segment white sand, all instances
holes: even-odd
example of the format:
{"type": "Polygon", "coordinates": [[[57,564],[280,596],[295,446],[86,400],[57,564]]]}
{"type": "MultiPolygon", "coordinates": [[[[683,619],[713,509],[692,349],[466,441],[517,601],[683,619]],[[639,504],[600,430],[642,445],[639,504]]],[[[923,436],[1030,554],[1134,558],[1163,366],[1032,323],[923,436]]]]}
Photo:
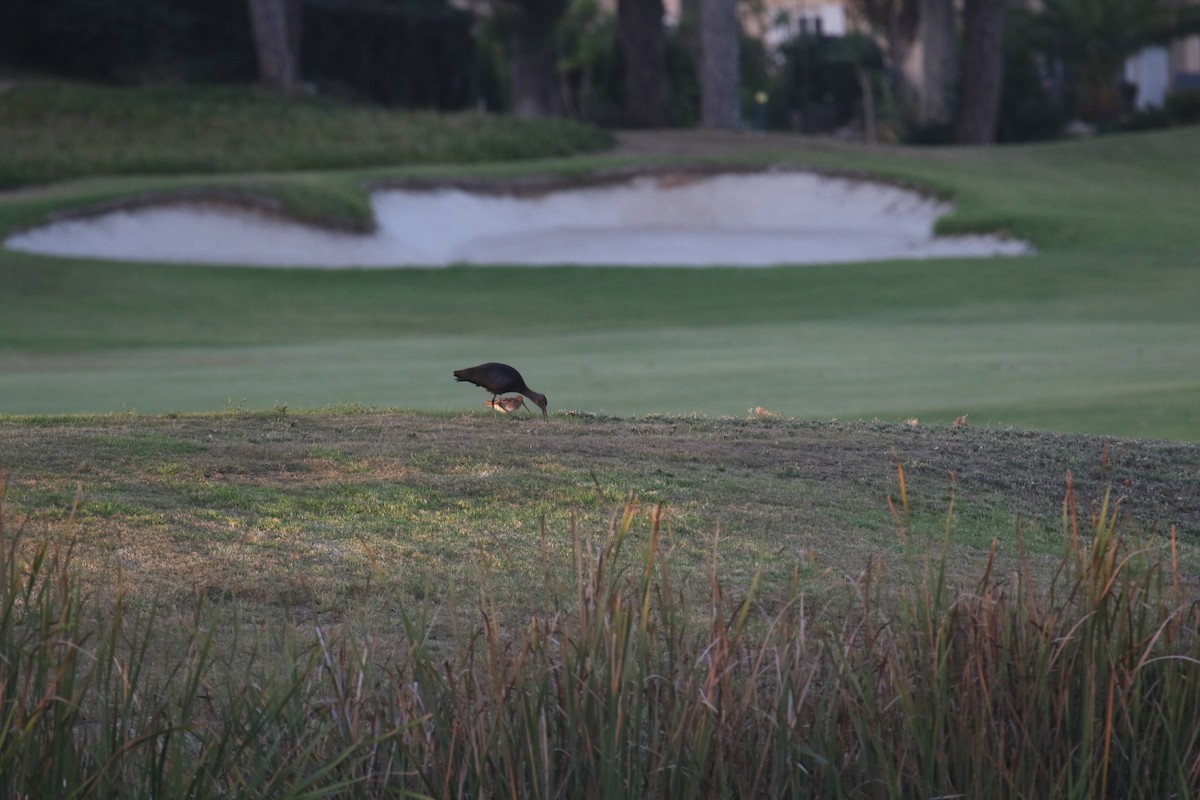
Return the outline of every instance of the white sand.
{"type": "Polygon", "coordinates": [[[933,237],[933,223],[950,206],[888,185],[790,172],[698,176],[643,176],[622,184],[554,191],[535,196],[478,194],[456,189],[378,191],[372,198],[378,229],[370,234],[336,233],[237,209],[201,204],[151,207],[53,223],[8,238],[6,247],[35,253],[121,260],[269,266],[346,267],[444,266],[457,263],[554,265],[759,266],[961,256],[1023,255],[1031,251],[1026,243],[987,236],[933,237]]]}

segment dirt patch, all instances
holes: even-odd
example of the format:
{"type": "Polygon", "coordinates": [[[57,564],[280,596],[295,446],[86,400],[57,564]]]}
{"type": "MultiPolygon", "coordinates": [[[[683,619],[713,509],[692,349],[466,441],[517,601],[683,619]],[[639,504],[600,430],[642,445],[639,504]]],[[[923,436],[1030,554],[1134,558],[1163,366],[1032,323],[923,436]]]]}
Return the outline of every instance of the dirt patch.
{"type": "MultiPolygon", "coordinates": [[[[323,414],[281,415],[80,418],[44,423],[13,421],[0,423],[4,470],[10,481],[61,479],[120,481],[128,471],[131,481],[156,465],[175,463],[192,473],[256,483],[272,476],[324,485],[341,480],[401,480],[438,471],[429,464],[454,462],[491,463],[518,470],[530,469],[535,460],[549,460],[570,476],[602,472],[619,477],[623,489],[638,491],[657,468],[687,466],[699,473],[720,502],[729,476],[748,475],[767,488],[780,478],[829,483],[845,498],[867,498],[875,505],[897,489],[895,463],[904,464],[912,489],[942,495],[952,486],[964,497],[1054,524],[1061,514],[1065,472],[1071,471],[1078,497],[1096,499],[1109,489],[1133,525],[1162,530],[1175,524],[1181,534],[1200,537],[1200,445],[1005,429],[908,426],[887,424],[660,417],[625,419],[561,416],[546,422],[473,413],[453,418],[397,413],[323,414]]],[[[686,488],[667,480],[662,493],[697,500],[686,488]]]]}

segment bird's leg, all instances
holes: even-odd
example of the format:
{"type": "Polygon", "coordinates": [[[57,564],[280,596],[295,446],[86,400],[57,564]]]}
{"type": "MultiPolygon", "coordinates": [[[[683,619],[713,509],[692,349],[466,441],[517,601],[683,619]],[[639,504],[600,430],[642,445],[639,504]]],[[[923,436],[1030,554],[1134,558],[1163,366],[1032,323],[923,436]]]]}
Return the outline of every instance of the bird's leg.
{"type": "Polygon", "coordinates": [[[490,407],[493,415],[493,417],[496,412],[495,404],[498,395],[493,394],[490,407]]]}

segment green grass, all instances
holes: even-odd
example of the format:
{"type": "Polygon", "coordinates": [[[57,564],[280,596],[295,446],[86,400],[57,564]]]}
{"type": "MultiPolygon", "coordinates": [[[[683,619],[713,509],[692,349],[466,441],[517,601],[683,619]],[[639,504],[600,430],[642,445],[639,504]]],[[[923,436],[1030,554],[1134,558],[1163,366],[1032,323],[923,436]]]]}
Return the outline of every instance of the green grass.
{"type": "MultiPolygon", "coordinates": [[[[1186,440],[1200,439],[1195,393],[1200,386],[1200,280],[1198,206],[1200,128],[1007,148],[871,149],[792,137],[748,135],[713,143],[698,133],[663,134],[691,147],[687,157],[653,156],[648,162],[747,165],[781,163],[871,174],[936,190],[956,200],[942,230],[1002,230],[1034,242],[1034,257],[738,270],[461,268],[329,272],[114,264],[0,253],[0,413],[36,414],[135,410],[149,412],[322,407],[340,404],[444,410],[476,407],[485,397],[447,378],[453,368],[490,359],[515,363],[556,408],[617,414],[690,413],[742,416],[753,406],[800,418],[948,421],[966,412],[973,423],[1186,440]]],[[[300,216],[361,226],[365,207],[364,182],[411,177],[574,175],[631,164],[631,155],[593,155],[516,163],[380,165],[346,170],[234,173],[205,177],[94,178],[0,197],[0,228],[26,225],[51,211],[134,196],[218,191],[266,199],[300,216]]]]}
{"type": "MultiPolygon", "coordinates": [[[[1183,797],[1200,792],[1195,594],[1200,535],[1200,445],[1157,439],[1197,439],[1200,230],[1195,224],[1198,130],[1181,131],[1010,149],[874,150],[782,137],[737,136],[735,153],[699,137],[700,160],[864,170],[956,196],[946,230],[1004,228],[1039,245],[1036,258],[750,270],[463,269],[336,273],[119,265],[0,253],[0,783],[9,796],[306,797],[480,796],[1183,797]],[[485,394],[450,381],[449,369],[491,357],[515,362],[552,401],[550,421],[496,418],[479,408],[485,394]],[[938,425],[965,412],[967,428],[938,425]]],[[[530,163],[361,167],[331,172],[271,172],[90,178],[0,195],[0,229],[25,225],[52,211],[151,193],[235,192],[307,217],[361,224],[362,182],[415,175],[584,173],[629,161],[594,155],[530,163]]]]}
{"type": "Polygon", "coordinates": [[[212,348],[135,348],[78,354],[1,355],[6,410],[17,413],[99,412],[120,410],[185,412],[225,408],[317,407],[353,403],[383,408],[464,409],[478,407],[487,395],[450,379],[449,370],[492,356],[520,364],[528,379],[551,398],[553,408],[623,415],[667,412],[743,416],[756,405],[784,415],[815,419],[901,419],[915,416],[927,424],[947,422],[967,412],[972,423],[1178,439],[1197,439],[1200,420],[1193,398],[1200,389],[1200,355],[1195,326],[1180,322],[1066,322],[1035,320],[938,325],[918,321],[808,322],[707,326],[698,329],[637,327],[623,332],[529,334],[537,359],[525,354],[525,343],[500,346],[486,333],[415,334],[396,339],[212,348]]]}
{"type": "Polygon", "coordinates": [[[36,420],[0,418],[0,443],[12,517],[34,515],[37,537],[57,541],[72,537],[71,514],[90,531],[76,545],[75,558],[97,590],[119,576],[132,596],[187,605],[195,592],[228,594],[252,605],[257,615],[305,612],[337,618],[351,609],[382,614],[369,589],[408,595],[429,583],[472,597],[485,592],[498,607],[524,609],[547,600],[529,589],[546,552],[563,553],[573,524],[599,530],[631,490],[646,504],[667,503],[668,540],[680,561],[681,575],[697,576],[719,530],[724,576],[731,591],[744,589],[756,571],[763,570],[762,596],[774,600],[800,568],[811,591],[824,593],[829,581],[858,571],[873,552],[888,569],[903,570],[902,545],[886,501],[899,502],[893,453],[910,476],[906,491],[914,537],[939,536],[954,492],[956,511],[951,565],[956,579],[973,572],[995,539],[1006,564],[1015,557],[1014,530],[1020,525],[1032,566],[1043,576],[1061,554],[1060,522],[1064,471],[1071,470],[1082,497],[1096,498],[1110,487],[1120,496],[1130,535],[1156,533],[1158,542],[1175,525],[1187,569],[1195,569],[1200,531],[1200,496],[1193,476],[1200,465],[1199,446],[948,426],[813,423],[777,418],[717,420],[696,416],[626,419],[570,417],[521,421],[495,417],[481,409],[461,416],[350,410],[169,416],[119,415],[36,420]]]}
{"type": "Polygon", "coordinates": [[[274,93],[231,87],[173,87],[128,88],[23,79],[0,97],[0,189],[97,175],[202,174],[324,169],[433,162],[472,162],[549,156],[605,146],[610,138],[598,129],[565,121],[531,122],[503,116],[469,113],[397,112],[364,106],[350,106],[329,99],[284,97],[274,93]]]}

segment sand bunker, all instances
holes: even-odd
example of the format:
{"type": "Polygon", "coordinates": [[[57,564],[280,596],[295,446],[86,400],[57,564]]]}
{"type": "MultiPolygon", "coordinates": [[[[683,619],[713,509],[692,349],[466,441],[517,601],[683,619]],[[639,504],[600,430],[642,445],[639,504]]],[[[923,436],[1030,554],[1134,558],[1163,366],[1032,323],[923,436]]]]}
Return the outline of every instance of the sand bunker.
{"type": "Polygon", "coordinates": [[[919,194],[886,185],[794,172],[770,172],[746,174],[641,176],[623,183],[525,194],[477,193],[454,188],[383,190],[371,195],[378,229],[370,234],[332,232],[226,206],[191,204],[123,210],[92,217],[60,221],[13,236],[4,243],[11,249],[44,254],[137,261],[322,268],[440,266],[462,263],[486,264],[668,266],[760,266],[942,257],[1021,255],[1031,251],[1025,243],[988,236],[934,237],[933,224],[950,206],[919,194]]]}

